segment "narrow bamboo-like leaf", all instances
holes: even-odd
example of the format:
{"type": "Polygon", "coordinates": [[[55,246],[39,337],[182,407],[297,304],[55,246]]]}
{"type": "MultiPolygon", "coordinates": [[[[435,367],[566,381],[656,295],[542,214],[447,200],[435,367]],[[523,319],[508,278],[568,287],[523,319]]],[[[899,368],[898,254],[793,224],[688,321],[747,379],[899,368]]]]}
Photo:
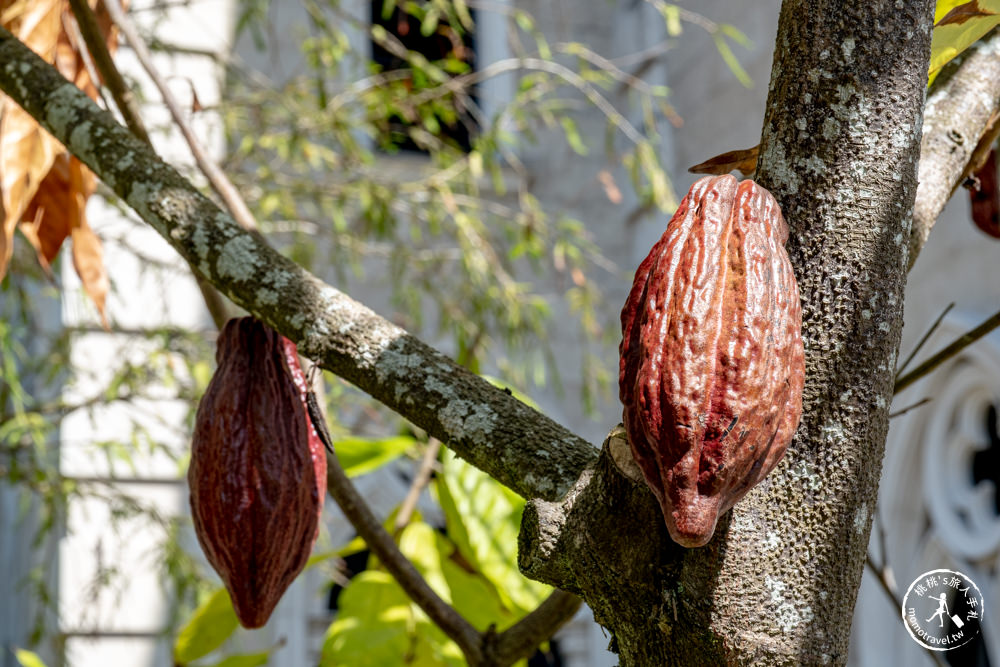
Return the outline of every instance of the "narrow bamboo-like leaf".
{"type": "Polygon", "coordinates": [[[713,40],[720,55],[731,71],[740,83],[750,89],[753,85],[752,79],[739,62],[728,43],[723,35],[718,33],[713,36],[713,40]]]}
{"type": "Polygon", "coordinates": [[[572,118],[565,116],[561,116],[560,121],[563,128],[567,142],[574,152],[582,156],[586,155],[588,151],[586,145],[584,144],[576,125],[572,118]]]}

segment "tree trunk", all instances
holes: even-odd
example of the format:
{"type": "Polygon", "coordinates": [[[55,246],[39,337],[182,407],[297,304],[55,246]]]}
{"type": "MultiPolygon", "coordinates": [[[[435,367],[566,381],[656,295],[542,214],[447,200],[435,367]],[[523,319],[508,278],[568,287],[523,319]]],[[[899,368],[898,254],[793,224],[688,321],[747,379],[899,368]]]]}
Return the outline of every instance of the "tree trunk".
{"type": "Polygon", "coordinates": [[[533,501],[526,512],[521,539],[521,566],[530,575],[581,594],[612,633],[623,665],[845,664],[852,614],[864,564],[888,425],[895,361],[902,324],[902,306],[934,2],[898,2],[786,0],[782,6],[757,180],[775,195],[792,230],[788,247],[801,290],[807,369],[803,420],[781,466],[721,521],[715,538],[705,548],[685,550],[668,541],[655,501],[632,480],[623,432],[612,432],[600,460],[562,502],[533,501]]]}

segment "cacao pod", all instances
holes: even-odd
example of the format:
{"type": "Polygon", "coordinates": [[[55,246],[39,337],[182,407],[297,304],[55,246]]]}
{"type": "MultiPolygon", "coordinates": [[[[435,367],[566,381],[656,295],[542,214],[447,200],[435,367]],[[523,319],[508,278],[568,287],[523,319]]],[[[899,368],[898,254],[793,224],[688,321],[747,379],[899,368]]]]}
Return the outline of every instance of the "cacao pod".
{"type": "Polygon", "coordinates": [[[984,163],[973,175],[977,187],[970,190],[970,200],[973,221],[980,230],[994,238],[1000,238],[1000,186],[998,182],[996,149],[990,151],[984,163]]]}
{"type": "Polygon", "coordinates": [[[726,176],[701,178],[690,188],[663,235],[639,267],[621,315],[623,338],[620,348],[620,395],[630,448],[661,508],[672,540],[688,548],[709,542],[719,518],[773,469],[784,454],[801,417],[804,360],[798,287],[784,246],[789,231],[773,195],[752,181],[726,176]]]}
{"type": "Polygon", "coordinates": [[[318,533],[320,515],[326,491],[325,451],[310,421],[305,403],[307,384],[298,362],[296,345],[253,317],[228,320],[219,336],[216,355],[217,369],[197,409],[188,478],[194,528],[204,553],[227,587],[240,624],[252,629],[265,624],[285,590],[305,566],[318,533]]]}

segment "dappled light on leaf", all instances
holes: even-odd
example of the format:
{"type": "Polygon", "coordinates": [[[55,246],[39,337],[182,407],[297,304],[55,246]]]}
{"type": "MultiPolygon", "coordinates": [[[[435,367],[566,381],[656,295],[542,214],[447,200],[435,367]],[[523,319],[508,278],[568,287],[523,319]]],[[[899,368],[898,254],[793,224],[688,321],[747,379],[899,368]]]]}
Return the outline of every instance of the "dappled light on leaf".
{"type": "Polygon", "coordinates": [[[956,0],[943,0],[937,3],[935,15],[935,27],[933,31],[929,72],[929,83],[933,81],[944,65],[964,51],[1000,23],[1000,0],[974,0],[970,2],[960,2],[956,0]]]}

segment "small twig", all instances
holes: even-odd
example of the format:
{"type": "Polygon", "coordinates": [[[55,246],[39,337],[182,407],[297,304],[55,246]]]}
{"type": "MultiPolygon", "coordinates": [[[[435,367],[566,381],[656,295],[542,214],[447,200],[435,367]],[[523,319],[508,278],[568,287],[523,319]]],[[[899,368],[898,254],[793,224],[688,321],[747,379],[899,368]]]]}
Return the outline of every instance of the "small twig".
{"type": "MultiPolygon", "coordinates": [[[[62,18],[63,27],[69,36],[72,44],[83,62],[85,68],[106,110],[111,108],[100,84],[101,80],[89,49],[84,46],[87,41],[82,32],[80,21],[75,15],[76,8],[73,6],[74,16],[71,20],[66,14],[62,18]]],[[[96,26],[90,26],[91,29],[96,26]]]]}
{"type": "Polygon", "coordinates": [[[571,593],[556,589],[537,608],[505,631],[496,636],[490,649],[496,664],[507,665],[530,656],[540,644],[548,639],[563,625],[576,614],[582,603],[579,597],[571,593]]]}
{"type": "Polygon", "coordinates": [[[908,406],[898,411],[889,414],[888,418],[891,419],[904,415],[910,411],[928,403],[932,400],[931,397],[925,397],[919,401],[908,406]]]}
{"type": "Polygon", "coordinates": [[[395,521],[394,530],[397,535],[409,522],[415,509],[421,493],[429,482],[434,469],[442,442],[434,438],[430,438],[426,448],[419,468],[415,477],[412,482],[406,497],[401,505],[395,521]]]}
{"type": "MultiPolygon", "coordinates": [[[[104,83],[108,88],[129,130],[137,137],[152,148],[152,143],[143,121],[135,98],[115,64],[99,27],[96,16],[85,0],[70,0],[71,7],[87,48],[104,83]]],[[[192,271],[208,311],[216,327],[220,329],[229,317],[229,310],[221,295],[195,271],[192,271]]],[[[105,4],[110,13],[114,1],[105,4]]]]}
{"type": "MultiPolygon", "coordinates": [[[[895,607],[902,609],[903,602],[899,595],[894,574],[888,564],[887,542],[885,529],[879,513],[876,509],[873,528],[875,529],[882,561],[881,567],[875,563],[870,550],[866,553],[866,562],[880,585],[895,607]]],[[[939,667],[946,667],[935,652],[928,650],[927,652],[939,667]]]]}
{"type": "Polygon", "coordinates": [[[911,372],[896,380],[894,393],[899,393],[907,387],[928,374],[942,364],[955,356],[965,348],[1000,326],[1000,312],[997,312],[974,329],[962,335],[952,343],[934,355],[911,372]]]}
{"type": "Polygon", "coordinates": [[[150,138],[141,117],[135,97],[114,63],[104,37],[101,33],[96,17],[86,0],[70,0],[70,4],[84,40],[104,83],[108,88],[130,131],[146,143],[151,145],[150,138]]]}
{"type": "Polygon", "coordinates": [[[178,102],[153,64],[149,50],[131,22],[122,9],[117,0],[104,0],[105,6],[143,67],[157,88],[174,121],[180,129],[199,168],[204,174],[236,222],[245,229],[254,231],[257,227],[254,217],[234,186],[225,174],[207,154],[188,123],[178,102]]]}
{"type": "Polygon", "coordinates": [[[955,303],[953,301],[944,309],[925,333],[911,352],[898,368],[895,375],[897,380],[899,377],[934,332],[948,312],[954,307],[955,303]]]}
{"type": "MultiPolygon", "coordinates": [[[[885,568],[881,568],[876,565],[869,552],[866,557],[866,562],[879,584],[890,600],[897,608],[902,609],[903,602],[895,591],[894,581],[892,581],[891,569],[885,568]]],[[[941,659],[939,655],[934,651],[927,649],[926,652],[938,667],[947,667],[941,659]]]]}

